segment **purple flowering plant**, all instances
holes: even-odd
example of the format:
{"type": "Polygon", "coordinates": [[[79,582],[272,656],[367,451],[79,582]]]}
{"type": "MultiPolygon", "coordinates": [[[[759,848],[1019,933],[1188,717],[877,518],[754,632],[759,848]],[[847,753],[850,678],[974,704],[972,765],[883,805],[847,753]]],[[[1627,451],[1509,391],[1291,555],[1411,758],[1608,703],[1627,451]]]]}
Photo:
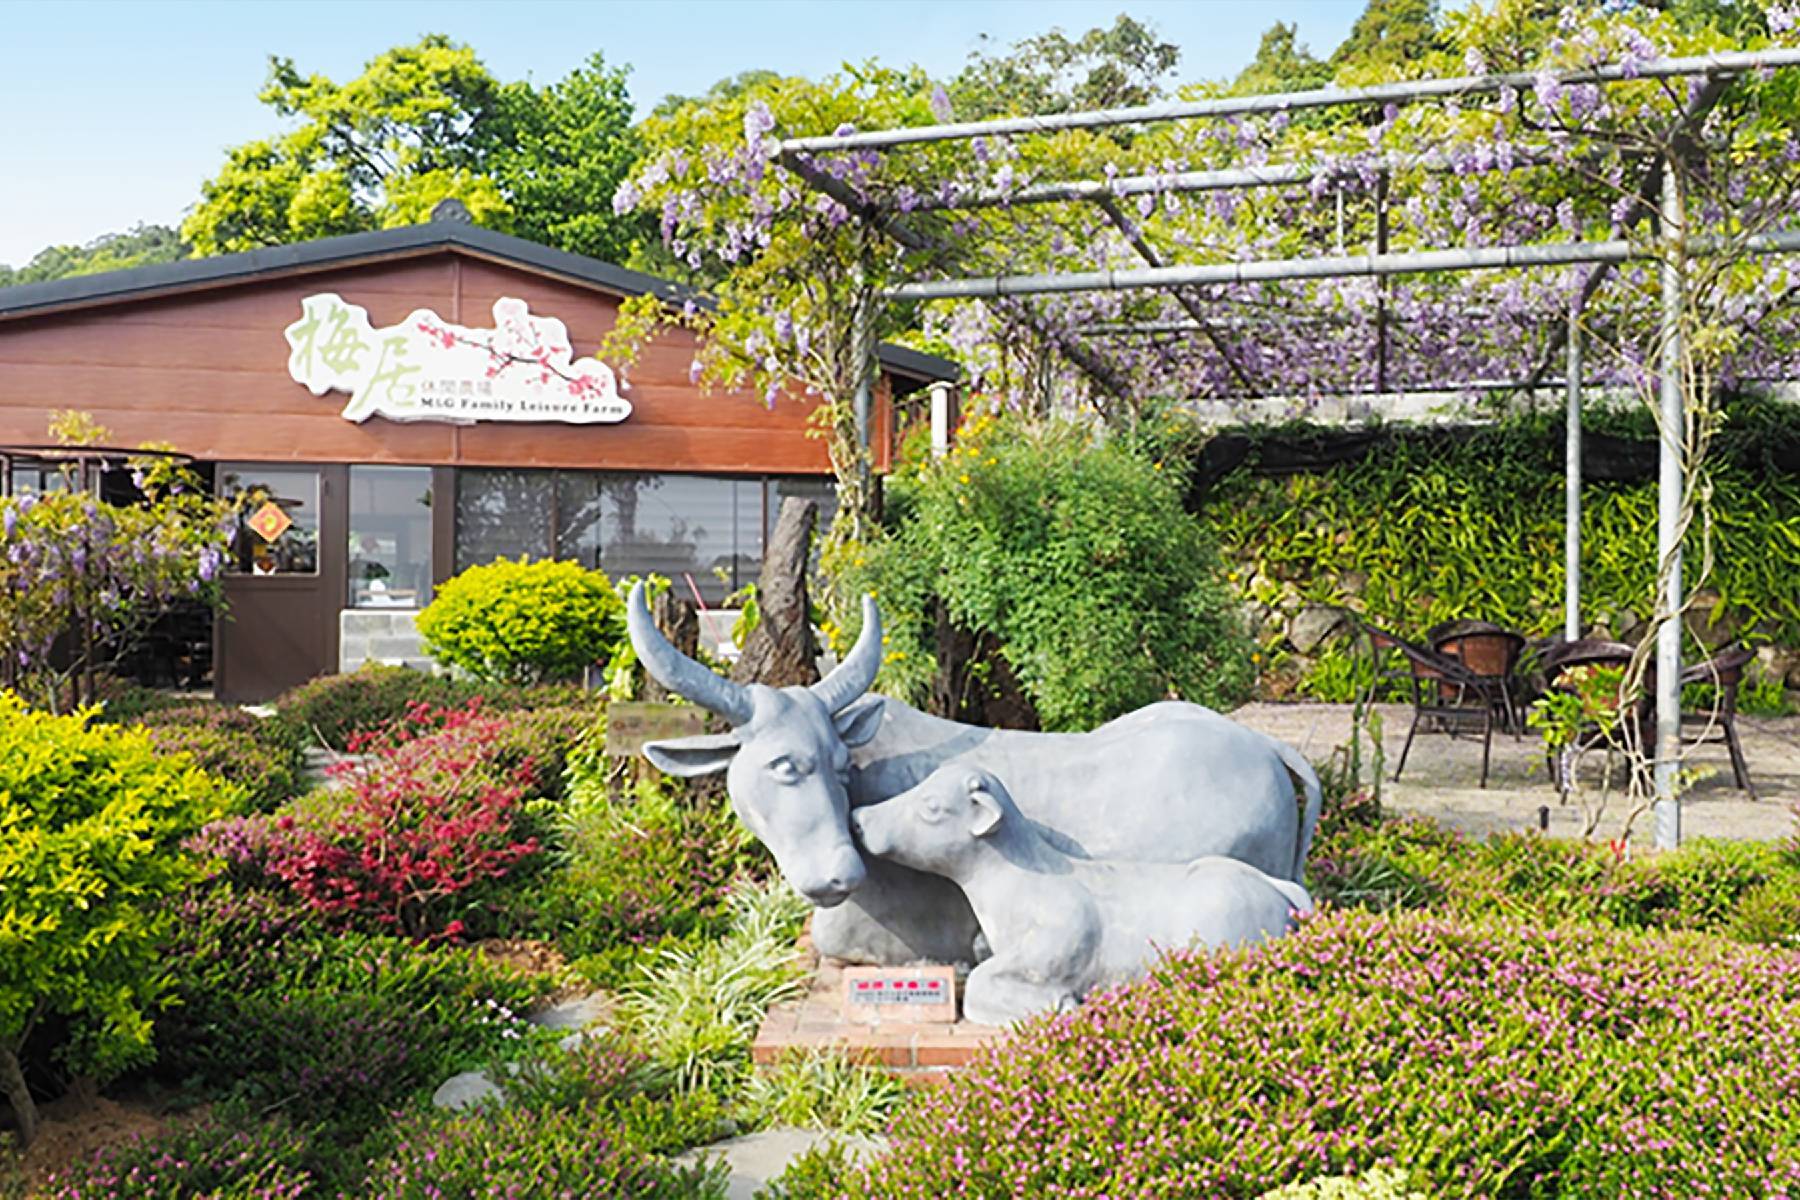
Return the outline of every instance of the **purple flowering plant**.
{"type": "MultiPolygon", "coordinates": [[[[171,456],[154,455],[128,461],[142,502],[112,503],[81,493],[72,467],[59,491],[0,498],[0,677],[50,710],[94,701],[93,674],[121,658],[159,616],[181,603],[219,604],[222,600],[221,570],[231,519],[230,503],[210,496],[192,472],[171,456]],[[61,638],[71,651],[64,656],[52,653],[61,638]]],[[[82,441],[104,440],[104,431],[64,414],[52,427],[77,431],[82,441]]]]}

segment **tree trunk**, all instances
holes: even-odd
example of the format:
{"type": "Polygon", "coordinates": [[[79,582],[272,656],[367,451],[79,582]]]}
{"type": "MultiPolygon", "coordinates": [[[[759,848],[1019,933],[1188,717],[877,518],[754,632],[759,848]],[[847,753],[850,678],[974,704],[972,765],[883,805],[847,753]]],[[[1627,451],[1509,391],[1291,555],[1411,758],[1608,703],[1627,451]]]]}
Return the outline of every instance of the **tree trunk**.
{"type": "Polygon", "coordinates": [[[807,573],[817,509],[813,501],[791,496],[783,501],[773,534],[765,550],[757,597],[760,617],[730,675],[739,683],[757,682],[773,687],[809,685],[819,680],[807,585],[807,573]]]}
{"type": "Polygon", "coordinates": [[[953,720],[989,727],[1036,731],[1042,726],[1034,705],[990,636],[970,633],[953,622],[941,600],[934,603],[936,676],[932,685],[931,708],[934,714],[953,720]]]}
{"type": "Polygon", "coordinates": [[[28,1147],[35,1138],[38,1126],[38,1115],[16,1054],[11,1048],[0,1047],[0,1093],[4,1093],[13,1110],[18,1127],[21,1148],[28,1147]]]}

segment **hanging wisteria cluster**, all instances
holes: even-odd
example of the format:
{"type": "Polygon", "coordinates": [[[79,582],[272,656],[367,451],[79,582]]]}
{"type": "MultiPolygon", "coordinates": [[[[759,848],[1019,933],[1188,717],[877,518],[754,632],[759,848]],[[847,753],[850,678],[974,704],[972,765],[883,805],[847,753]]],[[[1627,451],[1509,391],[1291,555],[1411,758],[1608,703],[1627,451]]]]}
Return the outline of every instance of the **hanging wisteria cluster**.
{"type": "Polygon", "coordinates": [[[215,605],[221,596],[220,574],[236,520],[226,503],[210,497],[196,478],[165,459],[138,464],[133,476],[145,500],[139,504],[107,504],[76,488],[73,474],[62,491],[0,498],[0,661],[0,677],[39,703],[56,709],[69,699],[70,682],[126,653],[157,617],[183,601],[215,605]]]}
{"type": "Polygon", "coordinates": [[[1184,265],[1621,239],[1661,248],[1654,208],[1663,162],[1674,160],[1686,202],[1688,244],[1709,241],[1726,252],[1689,260],[1688,303],[1717,381],[1796,378],[1800,355],[1794,300],[1800,278],[1785,260],[1731,252],[1749,234],[1800,227],[1800,69],[1716,78],[1637,78],[1644,65],[1660,59],[1800,43],[1790,12],[1769,6],[1758,38],[1740,45],[1634,5],[1573,9],[1536,26],[1503,4],[1447,16],[1454,53],[1408,65],[1419,76],[1524,72],[1533,84],[1426,103],[1357,106],[912,144],[884,150],[783,154],[780,139],[955,120],[944,92],[919,74],[871,67],[817,84],[788,79],[649,126],[655,152],[614,203],[658,212],[666,247],[714,285],[696,377],[757,389],[771,402],[793,383],[833,402],[847,399],[857,377],[855,321],[876,310],[882,334],[905,333],[961,361],[976,386],[1010,402],[1133,412],[1149,400],[1288,398],[1298,413],[1321,397],[1370,392],[1484,390],[1555,379],[1570,309],[1579,304],[1591,383],[1642,387],[1655,354],[1657,263],[1318,279],[879,306],[881,289],[907,280],[1135,269],[1151,261],[1184,265]],[[1183,190],[1182,175],[1256,168],[1283,176],[1281,186],[1183,190]],[[1103,201],[1031,202],[1040,185],[1085,180],[1103,184],[1103,201]],[[1566,82],[1570,73],[1609,63],[1624,77],[1618,83],[1566,82]]]}

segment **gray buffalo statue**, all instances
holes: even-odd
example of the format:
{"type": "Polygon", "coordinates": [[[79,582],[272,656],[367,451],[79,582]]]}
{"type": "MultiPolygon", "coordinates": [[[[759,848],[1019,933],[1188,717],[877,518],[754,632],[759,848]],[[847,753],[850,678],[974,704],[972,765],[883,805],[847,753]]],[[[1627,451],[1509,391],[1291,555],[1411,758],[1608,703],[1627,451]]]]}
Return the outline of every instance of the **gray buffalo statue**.
{"type": "Polygon", "coordinates": [[[967,897],[992,952],[966,979],[963,1010],[969,1020],[999,1026],[1041,1011],[1073,1008],[1093,990],[1140,977],[1160,951],[1198,944],[1212,948],[1251,944],[1287,933],[1297,915],[1312,911],[1311,898],[1300,883],[1271,877],[1239,859],[1212,856],[1184,864],[1081,859],[1057,851],[1021,814],[1003,782],[985,770],[952,763],[896,797],[851,811],[851,824],[867,854],[951,879],[967,897]]]}
{"type": "Polygon", "coordinates": [[[882,660],[881,620],[873,598],[864,597],[862,630],[854,647],[830,675],[810,687],[773,688],[729,681],[680,652],[656,629],[639,583],[626,601],[629,633],[640,662],[663,686],[727,719],[731,731],[648,743],[643,752],[662,771],[689,777],[724,771],[733,809],[768,849],[788,882],[818,907],[811,933],[820,953],[852,961],[894,965],[917,961],[974,963],[980,930],[965,896],[949,880],[859,852],[850,827],[849,812],[903,793],[949,762],[988,770],[1007,782],[1036,831],[1059,851],[1077,858],[1182,863],[1210,855],[1239,859],[1278,879],[1300,880],[1320,810],[1320,785],[1309,764],[1293,749],[1197,704],[1161,701],[1086,733],[1037,733],[980,728],[931,716],[869,690],[882,660]],[[1295,779],[1305,787],[1305,816],[1298,811],[1295,779]]]}

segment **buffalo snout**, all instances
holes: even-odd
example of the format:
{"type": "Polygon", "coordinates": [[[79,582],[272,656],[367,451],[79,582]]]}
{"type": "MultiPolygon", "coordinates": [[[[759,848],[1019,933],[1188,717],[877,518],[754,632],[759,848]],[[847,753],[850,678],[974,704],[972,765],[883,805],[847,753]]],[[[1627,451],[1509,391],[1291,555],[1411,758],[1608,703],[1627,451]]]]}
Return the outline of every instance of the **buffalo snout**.
{"type": "Polygon", "coordinates": [[[797,888],[815,907],[830,908],[840,904],[865,882],[867,872],[861,856],[847,844],[833,856],[829,869],[823,876],[795,882],[797,888]]]}

